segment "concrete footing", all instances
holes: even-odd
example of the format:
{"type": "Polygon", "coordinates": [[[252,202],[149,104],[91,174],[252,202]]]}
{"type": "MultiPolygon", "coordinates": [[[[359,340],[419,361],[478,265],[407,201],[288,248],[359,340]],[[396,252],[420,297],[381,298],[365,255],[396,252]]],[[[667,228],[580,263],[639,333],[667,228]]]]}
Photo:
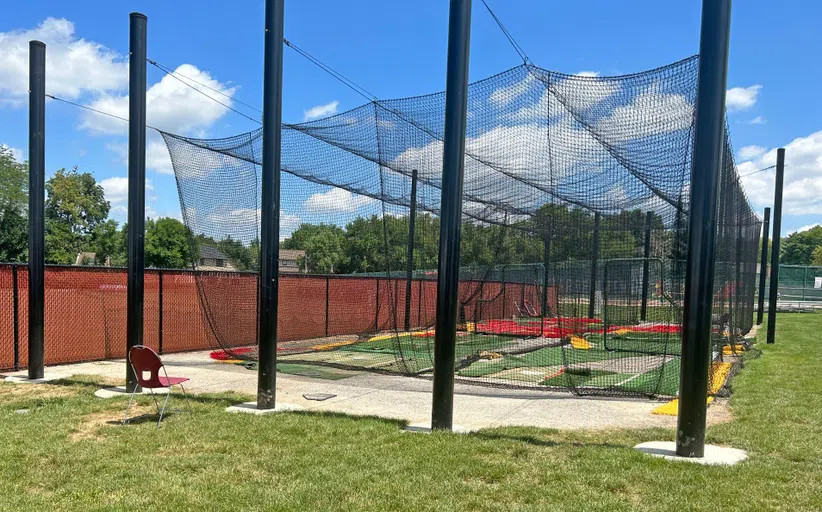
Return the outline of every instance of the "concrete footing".
{"type": "MultiPolygon", "coordinates": [[[[125,386],[117,386],[97,390],[93,393],[96,397],[106,399],[130,395],[131,393],[126,390],[125,386]]],[[[137,394],[148,395],[152,394],[157,395],[164,395],[169,393],[169,388],[150,389],[143,389],[137,394]]]]}
{"type": "Polygon", "coordinates": [[[8,383],[21,384],[39,384],[48,383],[52,381],[58,380],[63,377],[55,375],[45,374],[43,378],[35,379],[30,379],[26,376],[10,376],[5,378],[4,382],[8,383]]]}
{"type": "MultiPolygon", "coordinates": [[[[409,424],[403,427],[402,426],[402,431],[406,432],[430,434],[432,431],[431,424],[429,421],[424,423],[419,423],[409,424]]],[[[451,433],[465,434],[472,432],[472,430],[458,425],[452,425],[451,433]]]]}
{"type": "Polygon", "coordinates": [[[294,404],[280,403],[276,403],[275,408],[271,409],[257,409],[257,402],[248,402],[239,404],[226,408],[226,412],[235,413],[245,413],[257,415],[262,415],[285,412],[303,410],[303,407],[294,404]]]}
{"type": "Polygon", "coordinates": [[[747,453],[742,450],[733,448],[710,445],[705,445],[704,457],[683,457],[676,455],[676,446],[675,442],[646,442],[635,446],[635,449],[652,456],[663,458],[667,460],[687,462],[706,465],[735,465],[747,459],[747,453]]]}

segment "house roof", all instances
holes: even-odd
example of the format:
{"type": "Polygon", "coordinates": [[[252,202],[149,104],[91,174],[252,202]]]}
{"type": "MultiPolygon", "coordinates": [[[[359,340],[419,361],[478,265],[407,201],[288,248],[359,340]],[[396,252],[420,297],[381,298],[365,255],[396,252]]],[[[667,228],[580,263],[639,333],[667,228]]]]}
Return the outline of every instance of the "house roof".
{"type": "Polygon", "coordinates": [[[201,244],[199,250],[200,258],[207,259],[217,259],[228,260],[227,256],[220,251],[215,247],[209,245],[201,244]]]}
{"type": "Polygon", "coordinates": [[[296,260],[301,257],[305,257],[305,250],[290,250],[284,249],[279,251],[279,258],[282,260],[296,260]]]}

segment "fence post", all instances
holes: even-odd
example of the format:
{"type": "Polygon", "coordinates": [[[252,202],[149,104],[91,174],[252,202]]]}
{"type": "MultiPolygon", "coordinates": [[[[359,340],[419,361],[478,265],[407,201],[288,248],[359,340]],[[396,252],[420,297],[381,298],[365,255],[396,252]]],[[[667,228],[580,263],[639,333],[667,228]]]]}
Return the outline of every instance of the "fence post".
{"type": "Polygon", "coordinates": [[[467,123],[468,70],[470,38],[471,0],[450,0],[450,7],[447,58],[447,72],[445,102],[441,221],[438,262],[438,278],[434,358],[432,410],[432,429],[452,429],[457,316],[458,312],[459,270],[465,142],[467,123]]]}
{"type": "Polygon", "coordinates": [[[13,366],[15,371],[19,370],[19,299],[18,276],[18,267],[15,263],[12,267],[13,289],[13,366]]]}
{"type": "Polygon", "coordinates": [[[375,307],[374,330],[374,332],[379,332],[379,321],[380,299],[380,284],[379,277],[376,277],[376,284],[375,307]]]}
{"type": "Polygon", "coordinates": [[[600,236],[600,213],[596,211],[594,218],[593,245],[591,261],[591,271],[590,282],[589,299],[588,318],[594,318],[595,312],[596,294],[598,267],[600,236]]]}
{"type": "Polygon", "coordinates": [[[261,205],[261,239],[259,295],[260,299],[258,387],[257,392],[257,409],[275,409],[278,315],[279,261],[280,208],[281,141],[282,125],[282,76],[283,72],[284,0],[266,0],[265,7],[263,110],[261,205]]]}
{"type": "Polygon", "coordinates": [[[711,342],[713,291],[716,252],[717,204],[719,177],[723,163],[725,135],[725,101],[731,15],[731,0],[703,0],[697,94],[695,107],[694,138],[691,179],[682,341],[679,404],[676,441],[676,455],[683,457],[703,457],[704,453],[711,342]]]}
{"type": "Polygon", "coordinates": [[[159,269],[158,274],[158,284],[159,286],[158,295],[158,350],[159,354],[163,355],[163,301],[164,297],[163,282],[163,271],[159,269]]]}
{"type": "Polygon", "coordinates": [[[404,329],[407,333],[410,329],[411,297],[413,270],[414,266],[413,261],[415,234],[416,212],[416,203],[418,172],[415,168],[412,172],[411,192],[409,218],[409,229],[407,253],[407,278],[406,285],[405,314],[404,329]]]}
{"type": "Polygon", "coordinates": [[[40,379],[44,377],[44,284],[45,262],[44,254],[45,232],[44,207],[45,143],[45,91],[46,45],[39,41],[31,41],[29,45],[29,198],[28,296],[28,305],[28,379],[40,379]]]}
{"type": "Polygon", "coordinates": [[[330,280],[327,275],[325,278],[325,336],[328,337],[329,335],[329,310],[330,288],[330,280]]]}
{"type": "Polygon", "coordinates": [[[423,298],[423,281],[422,277],[419,282],[418,305],[417,326],[422,326],[421,315],[421,310],[423,298]]]}
{"type": "Polygon", "coordinates": [[[648,211],[646,214],[643,260],[642,288],[641,295],[641,301],[640,320],[645,321],[647,317],[647,311],[650,265],[651,233],[653,215],[653,211],[648,211]]]}
{"type": "Polygon", "coordinates": [[[758,307],[756,324],[759,325],[762,323],[764,315],[764,307],[765,291],[768,263],[768,248],[769,232],[770,208],[766,207],[764,211],[764,221],[762,235],[762,246],[760,264],[759,289],[758,300],[758,307]]]}
{"type": "Polygon", "coordinates": [[[769,302],[768,324],[767,331],[767,343],[772,345],[775,341],[775,332],[778,291],[779,270],[781,231],[782,201],[784,177],[784,169],[785,149],[780,147],[777,151],[777,158],[775,184],[775,193],[773,209],[773,226],[771,260],[771,274],[770,279],[769,302]]]}

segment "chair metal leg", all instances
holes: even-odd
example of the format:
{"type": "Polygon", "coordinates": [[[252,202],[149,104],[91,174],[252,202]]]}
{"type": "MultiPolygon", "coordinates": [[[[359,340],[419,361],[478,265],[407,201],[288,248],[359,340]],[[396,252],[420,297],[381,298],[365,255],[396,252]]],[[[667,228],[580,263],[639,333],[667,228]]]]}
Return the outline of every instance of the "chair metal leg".
{"type": "Polygon", "coordinates": [[[166,395],[162,409],[160,412],[158,422],[157,428],[159,429],[161,425],[161,423],[168,401],[169,398],[171,394],[171,389],[169,386],[169,391],[166,395]]]}
{"type": "Polygon", "coordinates": [[[128,414],[134,398],[135,392],[136,394],[136,390],[137,389],[133,390],[130,396],[130,399],[127,408],[125,412],[124,418],[122,423],[125,425],[128,418],[128,414]]]}
{"type": "Polygon", "coordinates": [[[149,392],[152,397],[154,401],[156,410],[159,415],[160,413],[160,409],[159,404],[157,400],[156,396],[151,388],[147,388],[149,389],[149,392]]]}
{"type": "Polygon", "coordinates": [[[189,413],[193,412],[192,411],[189,399],[183,385],[179,384],[183,393],[186,405],[186,407],[189,413]]]}

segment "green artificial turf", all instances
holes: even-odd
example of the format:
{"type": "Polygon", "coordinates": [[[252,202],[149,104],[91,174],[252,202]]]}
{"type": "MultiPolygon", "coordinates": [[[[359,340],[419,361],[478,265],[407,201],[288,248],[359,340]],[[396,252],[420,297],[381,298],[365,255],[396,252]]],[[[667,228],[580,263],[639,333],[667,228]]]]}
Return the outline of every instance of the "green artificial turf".
{"type": "MultiPolygon", "coordinates": [[[[820,377],[822,314],[779,314],[775,346],[760,344],[763,357],[751,360],[733,382],[732,421],[708,427],[708,442],[746,449],[751,459],[735,467],[706,467],[654,459],[631,449],[637,442],[674,439],[674,427],[646,430],[562,431],[527,428],[497,428],[469,434],[436,433],[429,435],[402,433],[396,421],[314,413],[286,413],[260,417],[225,414],[224,407],[252,397],[229,394],[197,396],[191,414],[173,414],[156,430],[154,417],[122,427],[116,423],[128,399],[98,400],[92,394],[101,382],[83,377],[53,385],[24,387],[0,382],[0,510],[144,510],[242,510],[529,511],[757,511],[761,510],[822,511],[822,381],[820,377]]],[[[553,400],[538,400],[528,407],[552,407],[553,400]]]]}

